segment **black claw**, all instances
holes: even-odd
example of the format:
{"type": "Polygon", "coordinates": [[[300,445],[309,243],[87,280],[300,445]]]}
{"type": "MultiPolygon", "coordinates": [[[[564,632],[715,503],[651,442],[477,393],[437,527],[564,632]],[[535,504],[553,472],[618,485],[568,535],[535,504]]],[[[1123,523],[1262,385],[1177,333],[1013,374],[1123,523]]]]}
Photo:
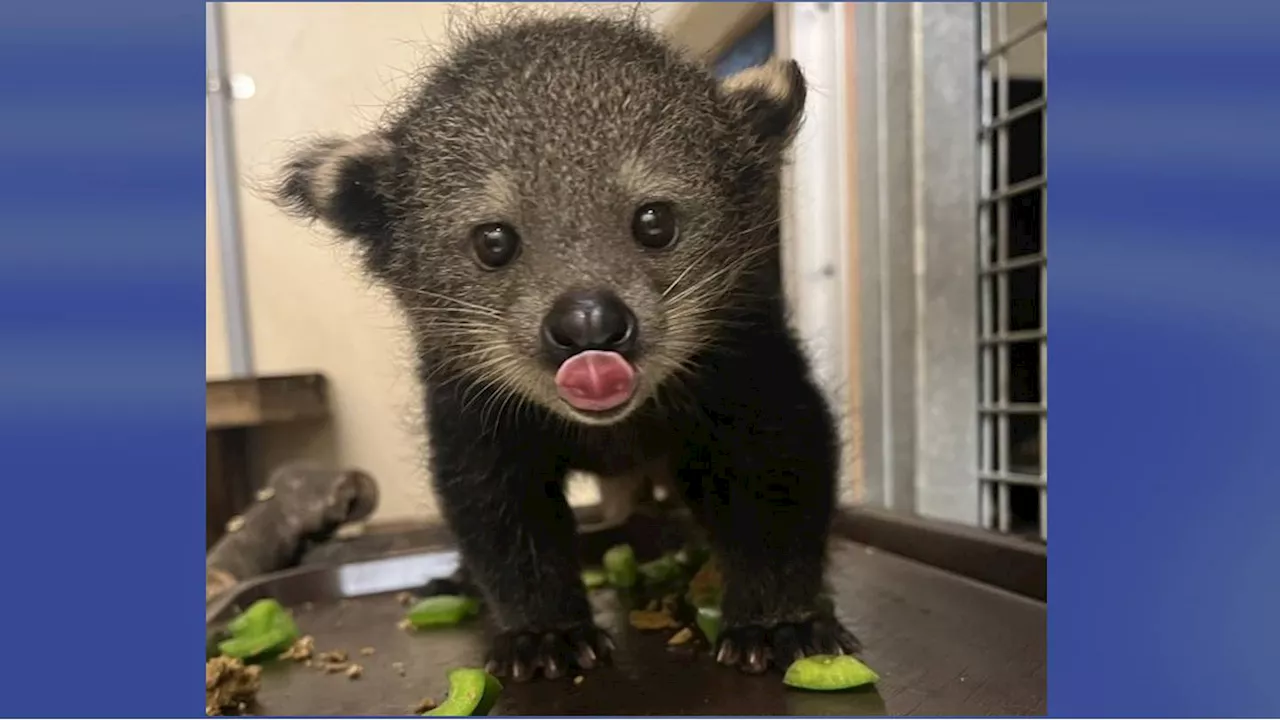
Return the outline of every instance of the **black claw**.
{"type": "Polygon", "coordinates": [[[835,630],[837,624],[819,619],[812,622],[812,643],[819,654],[838,654],[840,650],[836,637],[835,630]]]}
{"type": "Polygon", "coordinates": [[[593,669],[596,665],[598,657],[594,650],[588,644],[582,643],[577,646],[575,659],[580,667],[584,669],[593,669]]]}
{"type": "Polygon", "coordinates": [[[532,679],[541,663],[537,647],[532,636],[526,634],[522,634],[516,637],[514,645],[514,657],[512,665],[512,679],[517,682],[522,682],[532,679]]]}
{"type": "Polygon", "coordinates": [[[607,648],[597,652],[593,645],[603,648],[611,647],[604,632],[593,626],[578,626],[565,631],[549,632],[536,632],[521,631],[502,633],[494,640],[486,666],[487,671],[499,678],[509,677],[516,682],[526,682],[537,676],[539,671],[548,679],[563,677],[573,667],[583,670],[589,670],[597,666],[602,658],[608,655],[607,648]]]}
{"type": "Polygon", "coordinates": [[[542,660],[542,665],[545,677],[552,679],[560,678],[564,673],[564,659],[568,654],[567,645],[562,637],[555,633],[546,633],[543,637],[539,650],[542,660]]]}
{"type": "Polygon", "coordinates": [[[848,654],[855,654],[861,652],[862,648],[861,641],[849,631],[843,627],[839,627],[837,632],[836,639],[841,648],[848,654]]]}
{"type": "Polygon", "coordinates": [[[758,625],[745,625],[725,630],[719,641],[715,660],[722,664],[736,666],[743,672],[754,674],[766,671],[770,666],[783,671],[796,660],[807,655],[851,653],[861,650],[861,643],[834,618],[816,618],[811,620],[795,623],[785,623],[765,628],[758,625]]]}
{"type": "Polygon", "coordinates": [[[768,665],[765,651],[767,647],[767,632],[760,628],[752,626],[743,627],[737,641],[741,656],[739,666],[745,673],[758,674],[764,671],[768,665]]]}
{"type": "Polygon", "coordinates": [[[762,647],[756,647],[751,649],[746,653],[741,666],[744,671],[750,674],[758,674],[763,673],[768,666],[768,662],[766,658],[766,650],[762,647]]]}
{"type": "Polygon", "coordinates": [[[716,656],[717,662],[727,665],[736,665],[739,659],[739,653],[735,644],[731,637],[723,637],[720,642],[720,646],[716,656]]]}

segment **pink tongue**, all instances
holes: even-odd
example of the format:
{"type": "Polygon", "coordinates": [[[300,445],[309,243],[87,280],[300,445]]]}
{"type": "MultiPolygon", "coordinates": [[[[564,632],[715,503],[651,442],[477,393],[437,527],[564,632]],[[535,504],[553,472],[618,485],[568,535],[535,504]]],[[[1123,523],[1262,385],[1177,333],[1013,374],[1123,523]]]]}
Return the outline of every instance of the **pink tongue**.
{"type": "Polygon", "coordinates": [[[619,353],[592,350],[582,352],[571,357],[561,364],[555,379],[560,397],[577,409],[588,411],[601,411],[613,409],[627,402],[635,392],[635,370],[619,353]]]}

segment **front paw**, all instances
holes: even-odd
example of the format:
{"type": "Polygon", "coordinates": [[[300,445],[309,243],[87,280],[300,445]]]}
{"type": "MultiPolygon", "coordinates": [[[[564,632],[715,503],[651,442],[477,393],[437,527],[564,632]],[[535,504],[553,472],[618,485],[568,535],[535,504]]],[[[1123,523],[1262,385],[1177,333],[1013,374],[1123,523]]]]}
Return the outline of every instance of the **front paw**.
{"type": "Polygon", "coordinates": [[[486,666],[488,672],[500,678],[509,677],[518,683],[531,680],[540,669],[546,678],[553,679],[561,677],[571,669],[589,670],[608,660],[615,645],[606,632],[587,621],[562,630],[546,631],[523,630],[503,632],[496,637],[491,647],[486,666]]]}
{"type": "Polygon", "coordinates": [[[753,674],[764,672],[771,665],[783,671],[796,660],[811,655],[855,653],[861,650],[861,642],[835,618],[826,616],[793,623],[784,623],[768,626],[749,624],[727,629],[722,632],[717,642],[716,661],[722,664],[739,667],[742,671],[753,674]]]}

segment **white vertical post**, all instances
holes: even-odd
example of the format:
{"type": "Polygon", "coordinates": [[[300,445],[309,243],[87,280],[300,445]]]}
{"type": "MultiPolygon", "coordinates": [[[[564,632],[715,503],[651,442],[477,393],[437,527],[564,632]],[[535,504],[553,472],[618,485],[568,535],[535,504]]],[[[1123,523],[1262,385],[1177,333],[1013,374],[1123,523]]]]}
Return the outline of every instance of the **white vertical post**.
{"type": "MultiPolygon", "coordinates": [[[[777,6],[789,10],[789,20],[779,25],[786,36],[780,44],[801,67],[808,85],[804,120],[794,144],[786,188],[783,258],[793,322],[813,366],[814,374],[841,420],[842,446],[848,448],[849,424],[848,386],[851,381],[846,360],[847,262],[848,222],[842,209],[848,192],[845,169],[844,92],[847,69],[842,61],[845,40],[842,13],[849,11],[838,3],[795,3],[777,6]]],[[[848,470],[849,463],[841,462],[842,473],[848,470]]],[[[847,481],[841,489],[852,489],[847,481]]]]}

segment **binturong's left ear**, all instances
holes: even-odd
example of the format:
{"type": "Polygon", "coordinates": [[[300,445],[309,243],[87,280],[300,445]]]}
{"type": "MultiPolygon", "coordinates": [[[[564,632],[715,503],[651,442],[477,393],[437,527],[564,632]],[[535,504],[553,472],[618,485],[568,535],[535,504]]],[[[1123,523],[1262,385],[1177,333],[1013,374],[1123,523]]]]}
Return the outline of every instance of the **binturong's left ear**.
{"type": "Polygon", "coordinates": [[[797,62],[775,58],[761,65],[746,69],[724,80],[721,87],[727,98],[759,141],[784,145],[792,139],[802,120],[807,88],[804,76],[797,62]]]}

